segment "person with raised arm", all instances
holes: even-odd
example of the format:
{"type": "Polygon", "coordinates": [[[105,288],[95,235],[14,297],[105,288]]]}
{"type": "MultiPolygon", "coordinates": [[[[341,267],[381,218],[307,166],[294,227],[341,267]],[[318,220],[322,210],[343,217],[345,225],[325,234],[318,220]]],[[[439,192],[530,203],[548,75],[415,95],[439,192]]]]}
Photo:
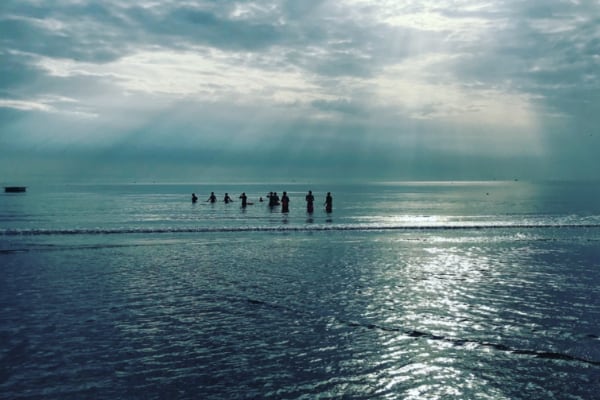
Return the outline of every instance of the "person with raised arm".
{"type": "Polygon", "coordinates": [[[241,200],[241,206],[242,208],[246,208],[247,204],[247,197],[244,191],[239,197],[241,200]]]}

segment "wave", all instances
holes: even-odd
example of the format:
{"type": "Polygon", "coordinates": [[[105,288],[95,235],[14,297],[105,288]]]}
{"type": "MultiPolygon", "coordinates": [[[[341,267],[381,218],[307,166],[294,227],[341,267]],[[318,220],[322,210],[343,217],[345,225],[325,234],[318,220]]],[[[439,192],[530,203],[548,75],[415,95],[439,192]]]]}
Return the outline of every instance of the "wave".
{"type": "MultiPolygon", "coordinates": [[[[491,342],[483,340],[451,337],[398,326],[390,326],[382,325],[368,321],[352,320],[347,320],[342,318],[334,317],[338,322],[352,328],[374,330],[405,335],[412,338],[446,342],[455,346],[464,346],[470,344],[516,355],[529,356],[536,358],[560,361],[584,363],[589,365],[600,366],[600,361],[563,352],[512,347],[501,343],[491,342]]],[[[314,316],[316,313],[297,310],[283,305],[269,302],[252,298],[245,298],[246,302],[252,305],[268,308],[275,309],[286,312],[294,312],[300,314],[309,314],[314,316]]],[[[588,334],[587,339],[597,340],[597,336],[588,334]]]]}
{"type": "Polygon", "coordinates": [[[221,227],[155,227],[151,228],[143,227],[97,228],[75,228],[53,229],[37,228],[21,229],[0,229],[0,236],[33,236],[56,235],[108,235],[131,234],[156,234],[179,233],[211,233],[276,232],[313,232],[336,231],[439,231],[466,230],[502,230],[531,229],[600,229],[600,223],[576,224],[550,223],[532,224],[488,223],[490,224],[454,224],[432,225],[312,225],[290,226],[243,226],[221,227]]]}
{"type": "Polygon", "coordinates": [[[493,349],[499,351],[520,355],[529,356],[542,359],[557,360],[573,362],[578,362],[596,366],[600,366],[600,361],[577,356],[566,353],[557,352],[542,350],[515,348],[504,344],[473,339],[464,339],[444,336],[416,330],[397,328],[399,327],[389,327],[371,323],[363,323],[355,321],[340,321],[351,327],[358,327],[366,329],[373,329],[388,332],[397,332],[415,338],[424,338],[429,340],[442,341],[458,346],[463,346],[467,344],[472,344],[493,349]]]}

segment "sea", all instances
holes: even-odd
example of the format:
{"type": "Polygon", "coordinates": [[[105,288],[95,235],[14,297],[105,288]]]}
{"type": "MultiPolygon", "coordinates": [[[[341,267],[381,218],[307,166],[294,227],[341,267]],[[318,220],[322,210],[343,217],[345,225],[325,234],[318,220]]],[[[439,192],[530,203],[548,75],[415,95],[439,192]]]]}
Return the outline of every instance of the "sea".
{"type": "Polygon", "coordinates": [[[600,392],[600,182],[484,181],[480,182],[282,183],[147,183],[113,184],[45,182],[28,186],[26,193],[0,193],[0,399],[581,399],[597,399],[600,392]],[[267,194],[288,191],[290,212],[268,207],[267,194]],[[316,199],[314,213],[306,213],[305,195],[311,189],[316,199]],[[323,206],[327,191],[333,195],[333,211],[327,214],[323,206]],[[244,191],[252,204],[242,209],[239,197],[244,191]],[[214,205],[206,201],[213,190],[219,199],[214,205]],[[227,192],[236,202],[226,204],[221,200],[227,192]],[[192,204],[192,192],[200,198],[192,204]]]}

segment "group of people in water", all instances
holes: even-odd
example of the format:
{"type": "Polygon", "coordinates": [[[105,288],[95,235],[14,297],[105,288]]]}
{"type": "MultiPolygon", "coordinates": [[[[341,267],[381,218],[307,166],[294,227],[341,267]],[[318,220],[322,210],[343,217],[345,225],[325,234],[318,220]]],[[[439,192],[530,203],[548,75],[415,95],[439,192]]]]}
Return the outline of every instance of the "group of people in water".
{"type": "MultiPolygon", "coordinates": [[[[285,190],[280,198],[277,192],[270,192],[267,196],[269,207],[273,208],[281,205],[281,213],[288,213],[289,211],[290,200],[285,190]]],[[[315,198],[310,189],[305,197],[307,213],[314,213],[314,204],[315,198]]],[[[326,213],[331,213],[333,209],[333,199],[331,193],[328,192],[325,199],[324,205],[326,213]]],[[[254,203],[248,201],[247,196],[244,191],[239,197],[241,200],[241,207],[245,208],[249,205],[253,205],[254,203]]],[[[212,192],[206,202],[213,203],[217,203],[217,198],[214,192],[212,192]]],[[[230,203],[234,201],[226,192],[222,201],[226,204],[230,203]]],[[[198,200],[198,196],[194,193],[192,193],[192,203],[196,203],[198,200]]],[[[259,197],[259,202],[264,202],[263,198],[259,197]]]]}

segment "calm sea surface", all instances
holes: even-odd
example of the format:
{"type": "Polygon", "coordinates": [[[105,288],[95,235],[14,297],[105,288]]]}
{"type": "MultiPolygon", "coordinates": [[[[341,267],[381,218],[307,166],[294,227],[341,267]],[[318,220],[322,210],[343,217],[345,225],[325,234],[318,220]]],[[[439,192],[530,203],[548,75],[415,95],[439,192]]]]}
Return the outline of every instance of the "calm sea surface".
{"type": "Polygon", "coordinates": [[[596,399],[600,390],[600,184],[501,182],[414,182],[354,185],[259,184],[31,185],[25,194],[0,194],[0,399],[256,399],[370,398],[411,399],[596,399]],[[257,201],[271,190],[290,195],[290,213],[257,201]],[[304,196],[310,188],[316,197],[314,214],[306,214],[304,196]],[[333,192],[333,213],[325,213],[323,204],[327,190],[333,192]],[[242,210],[238,196],[244,191],[254,204],[242,210]],[[215,205],[205,202],[212,190],[220,199],[215,205]],[[231,204],[221,202],[226,191],[237,201],[231,204]],[[200,197],[198,203],[191,204],[192,191],[200,197]]]}

